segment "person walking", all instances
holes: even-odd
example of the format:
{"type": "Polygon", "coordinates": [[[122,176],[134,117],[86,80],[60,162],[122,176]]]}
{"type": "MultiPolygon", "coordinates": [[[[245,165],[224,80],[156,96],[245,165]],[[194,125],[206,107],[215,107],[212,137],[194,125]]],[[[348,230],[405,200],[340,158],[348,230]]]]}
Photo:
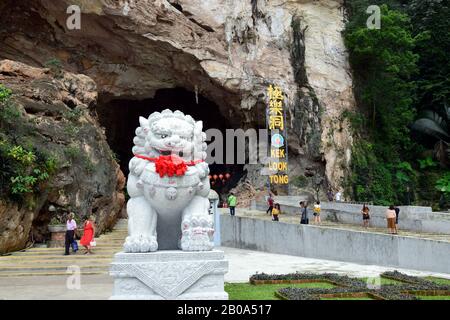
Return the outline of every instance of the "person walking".
{"type": "Polygon", "coordinates": [[[281,212],[280,205],[277,203],[276,203],[273,208],[272,211],[272,221],[279,221],[279,215],[281,212]]]}
{"type": "Polygon", "coordinates": [[[94,242],[95,232],[95,227],[94,222],[95,218],[94,216],[90,216],[90,217],[85,219],[84,226],[84,232],[82,237],[80,241],[80,244],[84,246],[86,248],[86,252],[83,254],[92,254],[91,247],[92,249],[92,244],[96,242],[94,242]]]}
{"type": "Polygon", "coordinates": [[[395,208],[392,204],[386,212],[387,226],[390,234],[397,234],[395,227],[395,220],[396,216],[395,212],[395,208]]]}
{"type": "Polygon", "coordinates": [[[339,191],[335,194],[335,198],[337,202],[340,202],[341,200],[342,195],[340,191],[339,191]]]}
{"type": "Polygon", "coordinates": [[[230,195],[227,200],[230,211],[230,215],[233,216],[235,215],[235,208],[237,201],[237,199],[233,192],[231,192],[230,195]]]}
{"type": "Polygon", "coordinates": [[[74,242],[74,238],[77,227],[76,221],[74,219],[75,215],[72,211],[68,216],[66,223],[65,245],[65,254],[63,255],[70,255],[69,251],[72,244],[74,242]]]}
{"type": "Polygon", "coordinates": [[[327,193],[327,198],[329,202],[332,202],[334,199],[334,195],[332,190],[330,188],[327,193]]]}
{"type": "Polygon", "coordinates": [[[394,208],[396,214],[395,227],[395,233],[398,233],[398,223],[400,208],[397,207],[399,206],[395,206],[395,210],[394,208]]]}
{"type": "Polygon", "coordinates": [[[309,224],[308,214],[307,209],[307,203],[305,201],[301,201],[300,203],[301,213],[301,219],[300,223],[303,224],[309,224]]]}
{"type": "Polygon", "coordinates": [[[320,201],[317,201],[315,205],[314,204],[313,212],[314,220],[314,224],[320,224],[321,222],[320,214],[321,212],[321,208],[320,201]]]}
{"type": "Polygon", "coordinates": [[[367,228],[369,227],[370,215],[370,210],[366,204],[363,204],[363,207],[361,211],[362,215],[363,223],[363,227],[367,228]]]}
{"type": "Polygon", "coordinates": [[[270,196],[269,194],[269,197],[267,201],[269,207],[268,208],[266,212],[268,214],[272,214],[273,207],[274,205],[274,201],[271,194],[270,196]]]}

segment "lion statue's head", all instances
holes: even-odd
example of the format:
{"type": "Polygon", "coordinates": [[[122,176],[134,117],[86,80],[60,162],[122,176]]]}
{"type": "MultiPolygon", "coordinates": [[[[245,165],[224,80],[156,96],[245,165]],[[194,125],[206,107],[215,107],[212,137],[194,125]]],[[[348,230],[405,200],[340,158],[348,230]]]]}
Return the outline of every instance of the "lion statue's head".
{"type": "Polygon", "coordinates": [[[133,141],[135,145],[132,149],[133,153],[150,157],[158,157],[161,155],[176,155],[187,161],[198,160],[206,160],[206,135],[202,130],[203,125],[201,121],[195,121],[191,116],[187,115],[180,111],[173,111],[166,109],[161,112],[154,112],[147,119],[143,117],[139,118],[140,125],[136,130],[136,135],[133,141]]]}

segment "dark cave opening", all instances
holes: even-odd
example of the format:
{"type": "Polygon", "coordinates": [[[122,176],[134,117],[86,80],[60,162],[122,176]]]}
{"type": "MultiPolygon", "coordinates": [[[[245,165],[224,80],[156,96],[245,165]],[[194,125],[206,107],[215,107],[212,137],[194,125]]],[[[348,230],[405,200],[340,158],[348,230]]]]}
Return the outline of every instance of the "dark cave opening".
{"type": "MultiPolygon", "coordinates": [[[[203,131],[213,128],[221,131],[225,138],[225,130],[233,128],[233,126],[230,122],[220,111],[218,106],[213,102],[200,95],[182,88],[174,88],[172,89],[161,89],[157,90],[153,98],[141,100],[120,99],[115,99],[107,101],[100,99],[96,109],[100,123],[104,127],[108,142],[111,148],[115,153],[122,171],[127,175],[129,171],[128,164],[132,156],[133,139],[135,135],[135,130],[139,123],[139,116],[147,117],[152,113],[156,111],[161,111],[165,109],[178,110],[190,115],[196,120],[203,120],[203,131]]],[[[245,174],[244,165],[232,164],[225,164],[209,163],[211,180],[211,188],[217,192],[223,200],[230,189],[236,186],[239,181],[245,174]]],[[[226,157],[225,142],[224,144],[224,160],[226,157]]]]}

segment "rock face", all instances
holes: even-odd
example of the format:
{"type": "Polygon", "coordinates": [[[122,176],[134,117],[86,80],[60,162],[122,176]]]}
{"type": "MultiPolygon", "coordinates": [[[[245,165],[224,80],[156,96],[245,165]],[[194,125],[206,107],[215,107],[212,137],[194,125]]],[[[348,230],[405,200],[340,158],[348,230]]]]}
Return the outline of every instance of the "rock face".
{"type": "Polygon", "coordinates": [[[1,132],[0,137],[2,141],[7,140],[13,145],[24,146],[28,149],[36,150],[55,159],[55,172],[38,186],[38,192],[29,195],[22,201],[18,202],[1,200],[0,205],[0,253],[11,251],[23,248],[29,240],[40,241],[48,238],[47,226],[54,215],[49,210],[50,206],[56,209],[56,214],[70,211],[74,211],[79,218],[91,214],[95,215],[98,232],[112,228],[124,204],[125,198],[122,191],[125,184],[125,179],[112,155],[104,134],[94,117],[90,115],[90,110],[96,103],[97,95],[95,82],[87,76],[68,73],[58,69],[56,73],[48,69],[36,68],[20,63],[3,59],[0,63],[0,83],[12,90],[13,94],[11,98],[12,104],[18,112],[18,117],[2,128],[6,128],[6,132],[1,132]]]}
{"type": "MultiPolygon", "coordinates": [[[[344,25],[342,1],[324,0],[247,0],[243,1],[219,0],[94,0],[25,0],[21,1],[7,0],[0,4],[2,18],[0,25],[0,57],[22,61],[39,67],[52,58],[58,58],[67,70],[88,75],[96,82],[100,98],[104,104],[115,98],[138,100],[152,97],[158,89],[181,87],[200,94],[215,102],[231,127],[250,128],[265,127],[266,89],[269,83],[280,85],[286,95],[290,152],[290,177],[302,175],[311,170],[321,172],[334,189],[340,189],[341,179],[349,165],[352,140],[348,124],[342,115],[343,111],[353,109],[355,103],[346,52],[341,34],[344,25]],[[78,5],[81,9],[81,30],[69,30],[66,23],[71,14],[66,13],[69,5],[78,5]]],[[[257,189],[266,181],[258,176],[258,166],[247,165],[247,178],[257,189]]]]}

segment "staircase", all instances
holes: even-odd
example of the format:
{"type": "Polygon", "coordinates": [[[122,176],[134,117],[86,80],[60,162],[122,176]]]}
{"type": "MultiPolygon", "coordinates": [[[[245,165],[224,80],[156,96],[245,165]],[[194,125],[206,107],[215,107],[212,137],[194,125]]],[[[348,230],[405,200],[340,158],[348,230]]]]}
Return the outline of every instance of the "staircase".
{"type": "Polygon", "coordinates": [[[121,251],[124,240],[127,235],[127,219],[121,219],[117,223],[112,232],[106,233],[96,238],[97,246],[92,249],[93,254],[84,256],[85,248],[79,245],[79,251],[75,254],[71,253],[70,255],[64,257],[64,248],[41,248],[35,247],[10,254],[11,255],[0,256],[0,277],[33,276],[40,276],[67,275],[74,272],[72,271],[67,272],[69,266],[79,266],[82,275],[103,274],[107,274],[109,269],[109,264],[112,262],[114,254],[121,251]]]}

